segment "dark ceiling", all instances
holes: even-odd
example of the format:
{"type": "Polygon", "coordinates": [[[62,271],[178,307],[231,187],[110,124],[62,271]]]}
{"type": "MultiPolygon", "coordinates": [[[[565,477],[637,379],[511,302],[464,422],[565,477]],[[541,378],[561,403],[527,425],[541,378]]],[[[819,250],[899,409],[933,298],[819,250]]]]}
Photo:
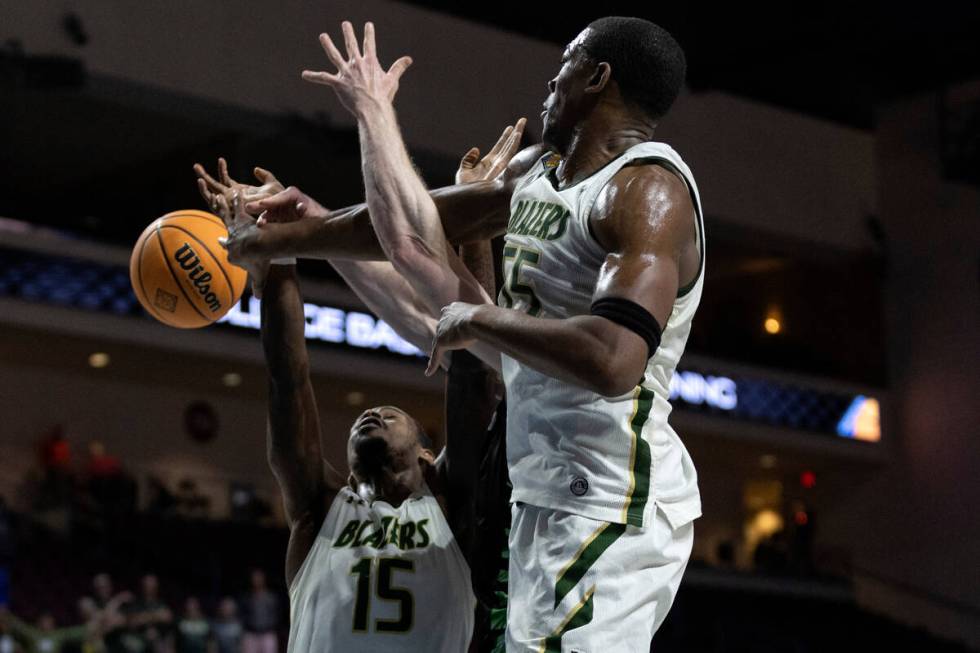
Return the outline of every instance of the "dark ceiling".
{"type": "Polygon", "coordinates": [[[903,3],[863,2],[757,2],[709,3],[699,2],[644,3],[607,0],[601,3],[510,2],[472,3],[443,0],[405,0],[415,4],[563,45],[593,19],[606,15],[640,16],[652,20],[672,32],[688,52],[689,86],[695,91],[721,90],[862,128],[872,127],[875,105],[892,98],[980,77],[980,4],[974,0],[903,3]]]}

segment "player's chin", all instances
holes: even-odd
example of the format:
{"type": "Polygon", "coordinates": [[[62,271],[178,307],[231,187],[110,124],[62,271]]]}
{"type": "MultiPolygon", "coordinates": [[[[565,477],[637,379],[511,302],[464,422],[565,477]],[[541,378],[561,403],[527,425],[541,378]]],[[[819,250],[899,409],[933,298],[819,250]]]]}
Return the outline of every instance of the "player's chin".
{"type": "Polygon", "coordinates": [[[352,463],[352,471],[359,477],[365,479],[376,477],[390,462],[390,454],[387,441],[380,435],[371,431],[355,434],[352,440],[352,445],[354,456],[352,463]]]}

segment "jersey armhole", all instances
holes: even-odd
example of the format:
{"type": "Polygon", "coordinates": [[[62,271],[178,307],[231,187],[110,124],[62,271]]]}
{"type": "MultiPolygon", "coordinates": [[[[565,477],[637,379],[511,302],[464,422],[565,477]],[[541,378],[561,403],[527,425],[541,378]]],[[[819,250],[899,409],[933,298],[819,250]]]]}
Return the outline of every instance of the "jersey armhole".
{"type": "Polygon", "coordinates": [[[694,278],[688,283],[678,288],[677,299],[686,296],[697,284],[703,274],[705,253],[704,248],[703,218],[699,201],[692,184],[684,173],[668,159],[661,157],[642,157],[628,162],[623,167],[633,167],[639,165],[657,165],[672,173],[680,179],[688,190],[695,213],[696,233],[696,245],[698,252],[698,267],[694,278]]]}

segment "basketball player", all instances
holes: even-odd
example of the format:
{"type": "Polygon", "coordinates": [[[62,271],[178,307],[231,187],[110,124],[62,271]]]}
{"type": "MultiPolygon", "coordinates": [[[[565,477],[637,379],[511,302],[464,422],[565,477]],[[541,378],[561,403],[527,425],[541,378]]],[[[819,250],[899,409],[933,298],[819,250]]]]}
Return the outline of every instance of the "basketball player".
{"type": "MultiPolygon", "coordinates": [[[[543,111],[545,143],[553,155],[532,147],[515,157],[504,176],[491,181],[432,192],[446,236],[453,244],[506,231],[505,284],[498,299],[502,305],[454,303],[445,310],[432,356],[435,365],[446,350],[482,343],[500,350],[509,403],[507,449],[515,502],[511,538],[507,650],[645,650],[670,606],[690,554],[694,519],[701,513],[696,477],[689,455],[667,422],[669,381],[684,347],[703,284],[704,248],[700,201],[690,170],[672,148],[652,141],[655,127],[680,92],[685,69],[683,52],[666,31],[640,19],[606,18],[593,22],[566,48],[543,111]]],[[[229,241],[231,257],[244,260],[263,254],[380,256],[383,252],[371,230],[367,208],[362,206],[275,228],[256,229],[229,241]]],[[[259,203],[252,210],[290,210],[294,189],[259,203]]],[[[347,65],[358,60],[349,33],[347,65]]],[[[420,226],[416,232],[433,239],[440,232],[420,226]]],[[[441,243],[426,242],[432,252],[441,251],[441,243]]]]}
{"type": "MultiPolygon", "coordinates": [[[[498,420],[485,432],[498,398],[496,375],[473,357],[459,351],[453,359],[446,386],[447,448],[435,464],[446,492],[449,522],[466,560],[478,562],[472,581],[484,605],[477,613],[477,626],[471,651],[489,651],[495,647],[498,634],[491,628],[488,601],[496,599],[497,580],[501,564],[506,570],[506,560],[499,555],[506,540],[499,516],[509,497],[502,451],[503,422],[498,420]],[[475,483],[479,477],[483,485],[478,496],[475,483]]],[[[362,299],[406,337],[424,347],[431,341],[436,321],[434,315],[422,315],[417,308],[421,303],[410,288],[388,262],[347,261],[333,260],[332,264],[341,272],[362,299]]],[[[242,185],[229,178],[226,161],[220,159],[218,180],[208,175],[201,165],[194,166],[200,178],[199,189],[213,211],[222,214],[232,232],[246,221],[230,216],[227,205],[236,195],[255,199],[281,191],[282,187],[271,172],[256,167],[255,173],[262,186],[242,185]]],[[[475,147],[463,157],[457,176],[458,183],[498,176],[519,146],[522,124],[516,128],[508,127],[488,154],[481,159],[475,147]]],[[[489,242],[472,244],[462,250],[461,258],[483,286],[492,290],[494,281],[489,242]]],[[[263,284],[267,266],[251,266],[253,282],[263,284]]]]}

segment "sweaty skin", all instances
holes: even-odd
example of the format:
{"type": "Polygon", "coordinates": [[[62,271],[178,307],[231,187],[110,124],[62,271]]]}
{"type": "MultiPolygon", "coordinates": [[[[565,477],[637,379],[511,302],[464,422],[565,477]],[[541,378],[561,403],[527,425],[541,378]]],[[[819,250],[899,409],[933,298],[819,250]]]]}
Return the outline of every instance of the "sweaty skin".
{"type": "MultiPolygon", "coordinates": [[[[629,166],[618,172],[600,194],[589,218],[594,235],[608,253],[592,298],[617,297],[634,301],[652,314],[662,328],[667,323],[679,287],[695,278],[699,270],[694,206],[685,183],[678,176],[657,165],[629,166]]],[[[558,319],[539,318],[493,305],[457,303],[446,306],[440,319],[428,372],[434,372],[446,351],[470,345],[473,340],[484,342],[541,373],[584,387],[604,396],[617,396],[630,391],[641,377],[648,358],[647,344],[639,335],[605,318],[589,315],[558,319]]],[[[544,138],[563,157],[555,175],[561,188],[588,177],[635,144],[651,140],[657,122],[624,101],[606,63],[593,61],[583,48],[588,28],[565,49],[558,75],[548,83],[549,95],[545,103],[544,138]]]]}

